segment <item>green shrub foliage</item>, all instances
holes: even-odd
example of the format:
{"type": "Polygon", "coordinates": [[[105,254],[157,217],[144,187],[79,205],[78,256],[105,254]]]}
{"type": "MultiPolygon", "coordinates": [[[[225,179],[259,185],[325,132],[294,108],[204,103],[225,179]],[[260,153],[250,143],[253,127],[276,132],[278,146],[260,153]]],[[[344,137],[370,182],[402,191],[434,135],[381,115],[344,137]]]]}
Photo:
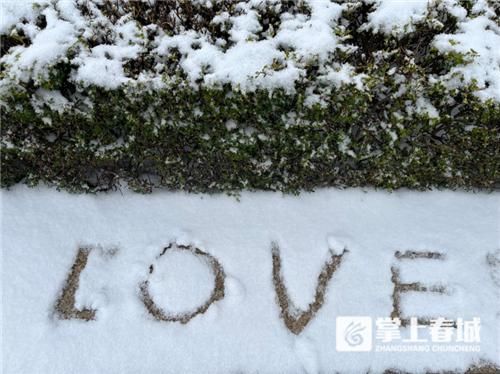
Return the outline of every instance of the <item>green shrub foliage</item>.
{"type": "MultiPolygon", "coordinates": [[[[343,20],[333,32],[351,47],[337,50],[330,58],[331,64],[349,64],[363,79],[363,88],[353,83],[335,86],[320,79],[322,66],[313,60],[307,62],[307,74],[294,83],[294,90],[259,88],[247,91],[228,83],[214,85],[192,84],[183,73],[173,50],[165,67],[169,83],[157,89],[143,82],[125,83],[114,89],[79,84],[71,79],[73,65],[71,55],[52,66],[47,77],[4,84],[1,100],[2,141],[1,164],[1,183],[4,188],[21,182],[31,186],[44,183],[75,192],[92,192],[112,190],[125,183],[136,191],[149,192],[156,188],[202,192],[233,192],[245,189],[295,192],[329,186],[426,189],[436,188],[494,189],[499,178],[500,162],[500,107],[497,101],[481,99],[476,95],[478,88],[474,81],[452,88],[438,79],[474,57],[474,53],[440,52],[430,43],[438,33],[454,33],[457,29],[457,19],[438,6],[404,35],[375,33],[360,28],[374,5],[369,2],[354,2],[343,11],[343,20]],[[72,104],[61,109],[37,98],[41,90],[58,92],[72,104]],[[419,110],[423,97],[433,111],[419,110]],[[309,102],[311,95],[319,97],[318,102],[309,102]]],[[[154,23],[172,35],[189,27],[230,40],[224,25],[205,22],[222,11],[233,12],[234,2],[222,2],[208,10],[186,2],[157,2],[153,11],[144,3],[104,3],[102,12],[111,19],[130,14],[142,25],[154,23]],[[172,18],[169,7],[178,7],[179,17],[172,18]]],[[[151,55],[143,54],[125,64],[126,73],[132,78],[157,63],[151,55]]],[[[30,43],[24,34],[11,33],[2,40],[2,54],[13,47],[30,43]]],[[[279,22],[276,9],[269,7],[261,10],[267,26],[260,33],[271,32],[273,23],[279,22]]],[[[308,12],[308,7],[300,2],[286,2],[288,12],[308,12]]],[[[272,70],[281,68],[278,60],[272,70]]]]}

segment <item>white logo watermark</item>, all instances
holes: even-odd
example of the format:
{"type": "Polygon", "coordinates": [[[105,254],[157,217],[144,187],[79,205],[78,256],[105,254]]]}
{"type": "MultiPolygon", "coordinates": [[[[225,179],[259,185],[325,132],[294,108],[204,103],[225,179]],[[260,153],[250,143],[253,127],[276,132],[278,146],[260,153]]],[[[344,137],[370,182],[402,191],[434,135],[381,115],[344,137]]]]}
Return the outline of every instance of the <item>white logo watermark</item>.
{"type": "Polygon", "coordinates": [[[371,317],[336,317],[336,347],[338,351],[372,351],[372,322],[371,317]]]}
{"type": "Polygon", "coordinates": [[[480,318],[476,317],[469,320],[459,318],[452,320],[441,317],[429,320],[427,324],[420,324],[417,318],[410,318],[408,324],[403,328],[401,318],[375,318],[375,334],[373,334],[373,317],[359,316],[343,316],[336,318],[336,349],[340,352],[366,352],[374,350],[378,352],[406,352],[410,351],[429,352],[480,352],[480,318]]]}

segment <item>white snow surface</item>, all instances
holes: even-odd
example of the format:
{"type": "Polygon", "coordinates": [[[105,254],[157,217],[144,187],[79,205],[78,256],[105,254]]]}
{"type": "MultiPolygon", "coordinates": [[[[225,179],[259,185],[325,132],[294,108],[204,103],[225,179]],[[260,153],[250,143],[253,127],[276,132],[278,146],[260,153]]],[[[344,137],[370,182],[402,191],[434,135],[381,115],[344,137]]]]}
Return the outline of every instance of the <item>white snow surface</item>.
{"type": "Polygon", "coordinates": [[[469,55],[470,63],[452,68],[451,72],[444,78],[448,85],[454,87],[459,87],[461,82],[462,77],[468,83],[475,81],[480,89],[479,94],[483,99],[494,98],[500,101],[500,27],[497,20],[487,18],[483,16],[478,17],[460,22],[460,32],[456,34],[443,34],[439,35],[435,38],[434,45],[440,50],[444,52],[454,51],[469,55]]]}
{"type": "Polygon", "coordinates": [[[483,359],[500,365],[499,342],[500,311],[499,304],[500,197],[498,193],[430,192],[385,192],[329,189],[288,197],[277,193],[242,193],[241,198],[162,192],[144,195],[128,192],[97,195],[73,195],[45,188],[17,187],[1,192],[2,338],[2,367],[5,374],[128,373],[312,373],[337,371],[343,373],[379,372],[388,368],[400,368],[417,373],[427,370],[461,370],[483,359]],[[335,321],[338,316],[389,317],[392,309],[391,267],[399,267],[403,283],[417,281],[427,285],[440,284],[446,287],[446,294],[414,292],[401,294],[403,313],[470,319],[481,318],[481,351],[465,353],[413,352],[337,352],[335,346],[335,321]],[[280,246],[283,277],[294,304],[303,309],[312,301],[318,274],[331,253],[341,254],[344,248],[348,250],[328,286],[323,307],[299,335],[291,334],[281,319],[272,280],[271,242],[280,246]],[[172,313],[189,311],[206,301],[213,286],[213,275],[206,263],[190,252],[170,250],[160,257],[163,248],[174,242],[193,245],[217,259],[225,271],[225,296],[186,324],[157,321],[149,314],[140,297],[139,285],[149,278],[151,293],[157,304],[172,313]],[[76,307],[97,309],[94,321],[59,320],[53,309],[80,246],[92,248],[76,294],[76,307]],[[395,251],[441,251],[445,259],[396,259],[395,251]],[[156,269],[149,273],[151,263],[156,269]]]}
{"type": "Polygon", "coordinates": [[[363,26],[366,28],[370,28],[377,32],[381,31],[387,34],[394,33],[396,34],[403,33],[405,26],[411,30],[413,22],[422,20],[426,16],[429,0],[377,0],[374,2],[377,4],[376,8],[369,16],[369,22],[363,26]]]}

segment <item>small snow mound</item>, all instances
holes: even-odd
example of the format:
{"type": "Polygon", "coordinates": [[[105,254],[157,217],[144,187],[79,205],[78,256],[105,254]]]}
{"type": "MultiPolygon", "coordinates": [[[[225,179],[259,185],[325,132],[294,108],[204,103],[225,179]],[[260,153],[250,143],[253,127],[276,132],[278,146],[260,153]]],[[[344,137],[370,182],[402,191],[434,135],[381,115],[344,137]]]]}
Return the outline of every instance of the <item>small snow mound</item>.
{"type": "Polygon", "coordinates": [[[348,245],[347,244],[347,239],[339,236],[329,235],[328,234],[327,239],[328,247],[330,251],[336,255],[341,255],[345,249],[347,249],[348,245]]]}
{"type": "Polygon", "coordinates": [[[378,0],[376,9],[369,15],[369,22],[363,26],[366,28],[370,28],[377,32],[381,31],[387,34],[393,33],[398,34],[404,32],[405,29],[412,28],[414,23],[423,19],[426,15],[429,3],[427,0],[409,0],[405,1],[395,0],[378,0]]]}

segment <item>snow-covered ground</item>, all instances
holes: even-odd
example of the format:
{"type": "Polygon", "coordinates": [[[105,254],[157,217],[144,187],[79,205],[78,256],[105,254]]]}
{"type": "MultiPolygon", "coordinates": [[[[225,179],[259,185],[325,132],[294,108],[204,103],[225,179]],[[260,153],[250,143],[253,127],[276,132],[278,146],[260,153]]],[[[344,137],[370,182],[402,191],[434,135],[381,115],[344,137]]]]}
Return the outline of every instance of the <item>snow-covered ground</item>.
{"type": "MultiPolygon", "coordinates": [[[[146,196],[127,192],[96,196],[67,194],[43,188],[18,187],[2,193],[2,362],[4,373],[251,373],[380,372],[391,367],[413,372],[448,369],[460,371],[481,360],[499,364],[500,288],[499,195],[456,192],[384,192],[353,190],[323,190],[298,196],[284,196],[273,193],[243,193],[239,201],[235,197],[158,192],[146,196]],[[462,347],[473,341],[476,351],[470,352],[409,352],[376,352],[390,334],[381,325],[394,311],[394,299],[399,297],[400,317],[444,317],[469,326],[480,318],[480,338],[459,323],[448,341],[433,343],[433,347],[462,347]],[[373,347],[369,351],[349,352],[339,351],[337,317],[372,316],[373,347]],[[327,262],[335,265],[318,312],[297,331],[290,330],[281,316],[277,278],[281,279],[289,295],[289,313],[297,318],[314,301],[319,274],[328,267],[327,262]],[[77,282],[74,313],[64,314],[61,300],[72,292],[67,287],[76,258],[89,256],[77,282]],[[416,282],[438,292],[404,291],[394,294],[395,284],[416,282]],[[157,320],[147,299],[173,321],[157,320]],[[89,322],[78,317],[84,308],[94,317],[89,322]],[[190,320],[175,321],[188,314],[195,314],[190,320]],[[461,343],[458,331],[466,333],[461,343]]],[[[433,329],[420,325],[418,338],[431,341],[433,329]]],[[[412,327],[400,327],[401,339],[408,338],[412,327]]],[[[417,343],[393,340],[391,344],[413,346],[417,343]]]]}

